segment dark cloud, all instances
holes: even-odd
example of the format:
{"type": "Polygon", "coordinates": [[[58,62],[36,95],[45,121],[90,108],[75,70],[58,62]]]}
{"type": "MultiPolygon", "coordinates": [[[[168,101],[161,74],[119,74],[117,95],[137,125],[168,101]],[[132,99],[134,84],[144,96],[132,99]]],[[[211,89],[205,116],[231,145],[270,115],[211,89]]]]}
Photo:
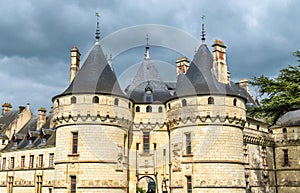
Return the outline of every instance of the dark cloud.
{"type": "MultiPolygon", "coordinates": [[[[131,0],[121,1],[114,0],[106,1],[93,0],[85,1],[78,0],[72,1],[50,0],[41,1],[37,0],[14,1],[8,0],[0,0],[0,79],[1,83],[0,92],[0,102],[11,102],[14,106],[23,105],[30,101],[34,111],[42,105],[49,109],[51,105],[51,98],[55,95],[61,93],[68,83],[69,73],[69,52],[71,47],[76,44],[84,56],[94,43],[95,21],[96,23],[95,12],[100,11],[101,37],[106,37],[119,30],[132,26],[148,24],[154,24],[167,25],[186,32],[199,40],[201,31],[201,16],[206,14],[206,22],[207,44],[211,45],[214,39],[222,39],[227,46],[228,64],[234,81],[244,77],[249,78],[263,74],[270,76],[275,76],[281,68],[289,64],[295,64],[296,60],[291,54],[299,48],[300,43],[298,21],[300,14],[298,10],[300,3],[296,0],[262,1],[258,0],[250,1],[203,1],[167,0],[135,1],[131,0]]],[[[114,59],[115,67],[122,67],[119,74],[124,77],[122,72],[126,71],[124,64],[138,64],[138,58],[144,58],[140,51],[136,51],[137,56],[130,52],[127,58],[123,55],[114,59]],[[123,60],[127,60],[122,64],[117,64],[123,60]]],[[[112,42],[113,47],[117,43],[122,44],[126,39],[140,41],[139,46],[144,43],[144,34],[130,33],[127,37],[123,37],[112,42]]],[[[188,50],[186,55],[193,55],[194,43],[179,43],[188,50]]],[[[150,37],[155,45],[160,44],[156,38],[160,35],[151,30],[150,37]]],[[[153,50],[152,56],[157,60],[161,52],[153,50]]],[[[161,62],[171,64],[172,59],[161,58],[161,62]]],[[[181,53],[173,50],[175,54],[166,54],[166,56],[174,57],[181,53]]],[[[173,33],[169,33],[170,38],[176,37],[173,33]]]]}

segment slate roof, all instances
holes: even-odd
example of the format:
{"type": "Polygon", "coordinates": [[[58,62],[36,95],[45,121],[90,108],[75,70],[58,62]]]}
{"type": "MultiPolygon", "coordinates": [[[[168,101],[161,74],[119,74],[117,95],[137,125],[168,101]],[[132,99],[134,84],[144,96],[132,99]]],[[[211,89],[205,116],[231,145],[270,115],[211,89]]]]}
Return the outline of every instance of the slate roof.
{"type": "Polygon", "coordinates": [[[211,53],[205,44],[201,44],[190,65],[190,67],[186,74],[179,74],[177,80],[176,91],[175,97],[191,96],[198,95],[209,95],[213,94],[222,95],[229,95],[234,96],[241,97],[239,90],[235,89],[229,85],[218,82],[214,75],[212,71],[213,63],[213,57],[211,53]]]}
{"type": "Polygon", "coordinates": [[[0,125],[1,131],[2,131],[6,130],[9,125],[18,117],[20,111],[18,110],[12,110],[6,113],[1,117],[0,118],[0,125]]]}
{"type": "Polygon", "coordinates": [[[290,111],[286,113],[278,119],[275,125],[275,127],[279,127],[292,126],[300,126],[300,109],[292,111],[290,111]]]}
{"type": "Polygon", "coordinates": [[[153,98],[153,102],[150,103],[162,103],[169,99],[171,96],[168,86],[162,79],[153,61],[145,58],[138,70],[132,82],[127,88],[125,91],[129,97],[131,99],[136,103],[147,103],[144,101],[145,89],[149,85],[152,90],[153,98]]]}
{"type": "Polygon", "coordinates": [[[72,82],[66,90],[62,94],[55,97],[53,99],[59,96],[65,95],[78,94],[102,94],[115,95],[119,96],[126,97],[126,96],[121,89],[117,80],[116,76],[109,65],[98,41],[91,50],[81,68],[76,76],[72,82]]]}

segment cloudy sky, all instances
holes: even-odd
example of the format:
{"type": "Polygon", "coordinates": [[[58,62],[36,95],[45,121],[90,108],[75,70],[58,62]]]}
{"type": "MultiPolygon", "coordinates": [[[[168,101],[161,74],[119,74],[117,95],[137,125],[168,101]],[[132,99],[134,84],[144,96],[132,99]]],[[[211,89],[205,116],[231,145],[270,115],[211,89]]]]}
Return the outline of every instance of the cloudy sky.
{"type": "Polygon", "coordinates": [[[139,1],[128,0],[124,1],[110,0],[73,0],[42,0],[0,0],[0,103],[9,102],[16,108],[21,105],[30,104],[34,115],[39,107],[50,109],[52,97],[63,92],[68,85],[69,75],[70,50],[75,43],[84,57],[95,42],[95,28],[96,22],[95,11],[101,14],[100,20],[102,44],[108,55],[112,52],[114,68],[121,80],[126,78],[128,69],[134,69],[143,58],[143,45],[145,33],[149,33],[150,43],[153,47],[151,57],[167,69],[161,74],[171,80],[175,77],[174,64],[177,56],[183,55],[192,56],[195,49],[200,42],[202,15],[205,15],[206,43],[210,46],[216,38],[223,40],[227,47],[228,63],[233,80],[237,81],[241,78],[245,77],[249,78],[263,74],[269,76],[276,76],[279,70],[289,64],[296,65],[296,60],[291,53],[300,49],[300,29],[299,25],[300,11],[300,1],[296,0],[225,0],[211,0],[207,1],[199,0],[155,0],[139,1]],[[171,73],[165,73],[172,68],[171,73]],[[122,49],[116,48],[121,45],[122,49]],[[173,46],[174,41],[177,46],[173,46]]]}

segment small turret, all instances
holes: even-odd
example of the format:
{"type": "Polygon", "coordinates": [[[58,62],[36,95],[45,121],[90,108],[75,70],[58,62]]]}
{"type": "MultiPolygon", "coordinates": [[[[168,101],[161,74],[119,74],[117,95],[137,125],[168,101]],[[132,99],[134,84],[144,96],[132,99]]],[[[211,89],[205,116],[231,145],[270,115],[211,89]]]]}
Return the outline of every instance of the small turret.
{"type": "Polygon", "coordinates": [[[71,58],[70,71],[70,78],[69,83],[71,83],[77,74],[78,70],[79,72],[80,64],[80,57],[81,55],[77,47],[76,46],[75,44],[71,50],[70,49],[71,54],[71,58]]]}

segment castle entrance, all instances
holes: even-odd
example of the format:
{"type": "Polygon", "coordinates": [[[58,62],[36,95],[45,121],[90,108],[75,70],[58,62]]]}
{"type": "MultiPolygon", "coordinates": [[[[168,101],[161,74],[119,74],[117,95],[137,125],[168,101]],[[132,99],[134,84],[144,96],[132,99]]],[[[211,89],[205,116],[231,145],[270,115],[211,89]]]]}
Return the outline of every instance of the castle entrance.
{"type": "Polygon", "coordinates": [[[137,188],[137,193],[156,193],[156,184],[154,179],[150,176],[143,176],[138,179],[137,188]]]}

